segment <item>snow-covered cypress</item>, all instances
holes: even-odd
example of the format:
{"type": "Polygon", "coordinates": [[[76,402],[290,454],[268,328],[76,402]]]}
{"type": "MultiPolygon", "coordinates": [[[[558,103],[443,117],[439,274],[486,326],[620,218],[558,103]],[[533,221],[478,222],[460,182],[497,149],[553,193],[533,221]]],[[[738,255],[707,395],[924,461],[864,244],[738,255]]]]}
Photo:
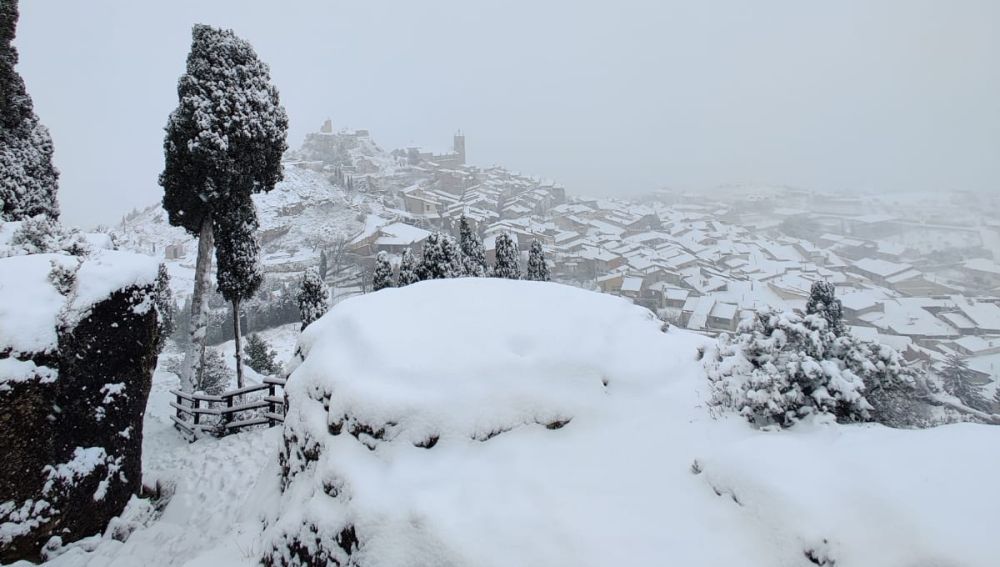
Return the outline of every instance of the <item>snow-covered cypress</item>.
{"type": "Polygon", "coordinates": [[[511,279],[520,279],[519,250],[518,252],[517,242],[506,233],[500,233],[496,239],[495,251],[496,257],[493,273],[493,277],[511,279]]]}
{"type": "Polygon", "coordinates": [[[830,281],[815,281],[811,287],[810,294],[806,307],[806,313],[810,315],[815,314],[822,316],[827,322],[828,328],[839,336],[844,334],[843,311],[841,301],[835,297],[835,287],[830,281]]]}
{"type": "Polygon", "coordinates": [[[983,395],[981,386],[974,382],[974,376],[964,359],[952,353],[948,358],[941,375],[944,390],[957,398],[965,405],[971,408],[983,411],[989,410],[989,403],[983,395]]]}
{"type": "Polygon", "coordinates": [[[301,319],[301,329],[305,329],[310,324],[322,316],[327,310],[328,293],[325,285],[320,277],[316,268],[308,268],[304,274],[297,298],[301,319]]]}
{"type": "Polygon", "coordinates": [[[159,315],[161,341],[172,335],[175,328],[175,304],[169,282],[169,276],[165,264],[161,263],[158,270],[154,297],[159,315]]]}
{"type": "Polygon", "coordinates": [[[325,280],[328,272],[328,261],[327,256],[325,250],[321,250],[318,269],[320,277],[325,280]]]}
{"type": "Polygon", "coordinates": [[[460,226],[459,243],[461,251],[461,256],[463,275],[470,277],[485,277],[487,272],[487,266],[483,244],[479,236],[473,231],[467,218],[463,215],[460,220],[460,226]]]}
{"type": "Polygon", "coordinates": [[[203,364],[199,368],[199,373],[197,377],[196,389],[210,395],[219,395],[225,392],[229,388],[230,376],[228,368],[221,353],[214,349],[206,349],[206,351],[203,364]]]}
{"type": "Polygon", "coordinates": [[[419,281],[417,270],[416,260],[411,252],[408,248],[403,251],[397,276],[396,283],[396,287],[403,287],[419,281]]]}
{"type": "Polygon", "coordinates": [[[238,388],[244,387],[241,351],[241,303],[245,300],[252,298],[259,288],[263,278],[259,264],[259,244],[257,238],[258,223],[255,207],[248,194],[244,196],[233,193],[230,198],[232,202],[215,213],[213,219],[215,224],[218,291],[232,304],[235,342],[235,352],[238,388]]]}
{"type": "Polygon", "coordinates": [[[436,232],[428,236],[423,245],[421,262],[417,268],[417,274],[420,280],[440,279],[457,277],[461,275],[461,268],[458,248],[454,239],[449,235],[436,232]]]}
{"type": "Polygon", "coordinates": [[[17,0],[3,0],[0,4],[0,221],[15,221],[42,214],[56,220],[60,214],[56,198],[58,186],[58,172],[52,163],[53,146],[49,132],[40,122],[33,109],[33,105],[22,78],[15,70],[19,55],[13,45],[19,13],[17,0]]]}
{"type": "Polygon", "coordinates": [[[384,250],[377,254],[373,274],[372,287],[373,291],[378,291],[385,288],[394,286],[393,279],[393,270],[387,254],[384,250]]]}
{"type": "Polygon", "coordinates": [[[533,239],[530,247],[526,275],[526,279],[537,281],[549,281],[550,279],[548,267],[544,255],[541,243],[537,239],[533,239]]]}
{"type": "Polygon", "coordinates": [[[168,119],[164,144],[165,167],[158,180],[164,189],[163,205],[172,225],[182,227],[200,239],[192,303],[191,346],[186,353],[181,379],[182,389],[190,389],[192,377],[203,356],[207,322],[205,300],[216,227],[212,216],[235,203],[242,203],[252,193],[271,190],[282,175],[280,160],[286,148],[287,115],[280,103],[277,89],[271,84],[268,66],[259,60],[251,45],[230,31],[196,24],[192,31],[192,47],[187,59],[187,67],[178,84],[179,103],[168,119]]]}
{"type": "Polygon", "coordinates": [[[245,361],[248,366],[256,372],[263,375],[276,375],[281,373],[281,364],[276,361],[277,354],[263,338],[258,333],[252,333],[248,338],[244,351],[245,361]]]}

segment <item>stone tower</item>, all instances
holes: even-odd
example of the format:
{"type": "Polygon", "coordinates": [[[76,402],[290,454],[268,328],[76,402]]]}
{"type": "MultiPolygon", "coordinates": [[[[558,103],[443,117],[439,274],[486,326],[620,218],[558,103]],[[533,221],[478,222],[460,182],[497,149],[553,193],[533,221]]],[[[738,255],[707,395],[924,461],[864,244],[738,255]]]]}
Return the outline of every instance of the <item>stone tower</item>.
{"type": "Polygon", "coordinates": [[[459,157],[459,162],[464,165],[466,163],[465,136],[460,130],[454,135],[453,142],[453,150],[459,157]]]}

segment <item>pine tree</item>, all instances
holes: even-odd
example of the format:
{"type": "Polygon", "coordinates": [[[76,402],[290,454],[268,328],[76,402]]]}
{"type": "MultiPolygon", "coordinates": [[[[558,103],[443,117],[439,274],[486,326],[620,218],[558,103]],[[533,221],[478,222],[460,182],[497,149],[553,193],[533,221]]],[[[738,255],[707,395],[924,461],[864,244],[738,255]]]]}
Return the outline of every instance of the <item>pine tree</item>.
{"type": "Polygon", "coordinates": [[[199,368],[195,389],[210,395],[221,395],[229,388],[229,370],[225,363],[222,355],[216,349],[206,349],[205,358],[203,363],[199,368]]]}
{"type": "Polygon", "coordinates": [[[484,248],[481,240],[477,234],[472,230],[467,218],[463,215],[460,220],[460,232],[459,241],[461,252],[462,269],[465,276],[472,277],[486,277],[487,267],[484,248]]]}
{"type": "Polygon", "coordinates": [[[416,260],[408,248],[403,251],[396,281],[396,287],[403,287],[420,281],[417,272],[416,260]]]}
{"type": "Polygon", "coordinates": [[[550,281],[549,271],[541,244],[537,239],[533,239],[529,252],[526,279],[537,281],[550,281]]]}
{"type": "Polygon", "coordinates": [[[58,172],[52,163],[53,146],[49,132],[39,121],[21,76],[15,70],[19,55],[13,45],[19,13],[17,0],[3,0],[0,4],[0,221],[16,221],[42,214],[54,220],[60,216],[56,196],[58,188],[58,172]]]}
{"type": "Polygon", "coordinates": [[[948,358],[942,373],[942,378],[944,390],[957,398],[967,407],[983,411],[989,411],[989,404],[982,394],[981,387],[973,382],[974,377],[965,360],[956,355],[952,354],[948,358]]]}
{"type": "Polygon", "coordinates": [[[263,278],[259,264],[259,246],[256,233],[258,228],[256,209],[249,195],[241,196],[233,194],[231,200],[240,199],[241,203],[231,203],[225,208],[220,209],[213,217],[216,227],[215,232],[218,236],[216,242],[217,273],[218,291],[232,304],[237,376],[237,388],[244,388],[242,359],[240,355],[241,350],[241,302],[252,298],[259,288],[263,278]]]}
{"type": "Polygon", "coordinates": [[[735,410],[759,427],[774,424],[786,427],[792,425],[805,416],[820,413],[832,415],[839,421],[870,420],[875,409],[865,397],[866,383],[888,383],[887,376],[865,376],[884,366],[885,375],[898,370],[898,356],[882,348],[853,348],[858,345],[837,345],[840,341],[854,337],[838,337],[828,329],[826,321],[817,315],[800,316],[776,311],[757,312],[753,318],[744,321],[734,337],[724,334],[719,339],[717,356],[705,360],[705,366],[711,386],[713,404],[735,410]]]}
{"type": "Polygon", "coordinates": [[[493,272],[493,277],[511,279],[520,279],[519,254],[516,241],[510,237],[508,233],[502,233],[497,236],[496,240],[495,249],[496,259],[493,272]]]}
{"type": "Polygon", "coordinates": [[[319,265],[318,271],[321,279],[325,281],[328,271],[328,261],[327,256],[325,250],[321,250],[319,265]]]}
{"type": "Polygon", "coordinates": [[[373,279],[372,281],[373,291],[377,291],[389,287],[393,287],[393,270],[389,260],[388,255],[385,251],[380,251],[376,257],[376,261],[373,273],[373,279]]]}
{"type": "Polygon", "coordinates": [[[835,298],[835,287],[832,283],[825,281],[816,281],[812,285],[806,307],[806,313],[819,315],[827,321],[828,328],[839,336],[844,335],[843,311],[841,301],[835,298]]]}
{"type": "Polygon", "coordinates": [[[457,277],[461,274],[461,268],[458,249],[454,239],[449,235],[436,232],[428,236],[423,245],[421,262],[417,268],[417,274],[420,280],[441,279],[457,277]]]}
{"type": "Polygon", "coordinates": [[[165,264],[161,263],[158,269],[154,298],[159,315],[161,344],[165,339],[173,334],[175,329],[175,304],[169,282],[169,276],[165,264]]]}
{"type": "Polygon", "coordinates": [[[248,338],[244,351],[245,361],[248,366],[256,372],[263,375],[273,376],[281,373],[281,364],[276,361],[277,354],[263,338],[258,333],[253,333],[248,338]]]}
{"type": "Polygon", "coordinates": [[[319,277],[318,271],[314,268],[309,268],[304,274],[297,299],[301,318],[301,329],[303,330],[310,324],[321,317],[327,310],[328,293],[325,284],[319,277]]]}
{"type": "Polygon", "coordinates": [[[234,206],[243,206],[251,193],[271,190],[282,175],[280,160],[286,148],[287,115],[280,103],[277,89],[271,84],[267,65],[261,62],[251,46],[232,32],[196,24],[192,31],[192,47],[187,59],[187,67],[178,84],[179,103],[168,119],[164,143],[165,167],[158,180],[164,191],[163,203],[171,225],[180,226],[199,239],[191,317],[191,346],[187,349],[181,375],[181,389],[189,390],[204,354],[207,319],[205,298],[210,276],[215,229],[228,230],[227,223],[215,223],[214,216],[234,206]]]}

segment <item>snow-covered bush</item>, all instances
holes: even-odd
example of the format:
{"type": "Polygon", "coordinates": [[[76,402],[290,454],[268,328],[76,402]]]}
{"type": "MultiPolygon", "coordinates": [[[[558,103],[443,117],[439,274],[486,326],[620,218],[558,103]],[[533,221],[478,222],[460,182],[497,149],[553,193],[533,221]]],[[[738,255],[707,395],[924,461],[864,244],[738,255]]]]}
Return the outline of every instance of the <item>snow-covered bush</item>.
{"type": "Polygon", "coordinates": [[[721,335],[715,355],[707,357],[705,365],[712,386],[713,404],[735,410],[757,426],[773,425],[790,426],[803,417],[815,414],[830,414],[840,421],[871,420],[873,407],[864,396],[866,386],[863,377],[855,371],[875,374],[888,370],[885,364],[870,359],[871,352],[862,352],[852,337],[839,337],[828,327],[826,319],[819,315],[798,316],[790,313],[766,311],[744,320],[735,336],[721,335]]]}
{"type": "Polygon", "coordinates": [[[62,230],[58,222],[45,215],[38,215],[23,220],[11,239],[11,245],[26,254],[34,254],[54,252],[61,248],[62,230]]]}

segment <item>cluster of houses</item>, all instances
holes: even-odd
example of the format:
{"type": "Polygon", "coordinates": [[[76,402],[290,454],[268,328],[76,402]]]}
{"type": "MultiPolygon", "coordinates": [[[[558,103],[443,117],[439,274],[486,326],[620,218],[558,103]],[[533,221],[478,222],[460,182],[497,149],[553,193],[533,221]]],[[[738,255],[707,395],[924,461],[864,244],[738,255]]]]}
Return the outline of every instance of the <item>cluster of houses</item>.
{"type": "Polygon", "coordinates": [[[651,309],[678,326],[709,334],[735,331],[743,318],[761,309],[803,310],[813,281],[835,282],[853,332],[897,348],[911,364],[928,368],[943,364],[950,354],[962,355],[985,385],[1000,374],[1000,226],[988,212],[997,202],[978,203],[971,218],[969,206],[947,211],[938,203],[901,205],[871,199],[782,188],[725,188],[711,197],[663,191],[641,200],[567,198],[562,186],[497,167],[483,168],[465,164],[465,136],[455,135],[453,151],[438,154],[411,148],[390,153],[376,152],[367,131],[327,132],[317,134],[331,150],[321,166],[372,176],[385,208],[367,217],[364,227],[346,244],[363,262],[383,250],[397,256],[407,248],[417,253],[425,238],[435,230],[456,232],[459,217],[466,216],[484,238],[488,256],[492,255],[495,236],[503,231],[515,237],[523,252],[534,238],[542,242],[555,280],[619,295],[651,309]]]}

